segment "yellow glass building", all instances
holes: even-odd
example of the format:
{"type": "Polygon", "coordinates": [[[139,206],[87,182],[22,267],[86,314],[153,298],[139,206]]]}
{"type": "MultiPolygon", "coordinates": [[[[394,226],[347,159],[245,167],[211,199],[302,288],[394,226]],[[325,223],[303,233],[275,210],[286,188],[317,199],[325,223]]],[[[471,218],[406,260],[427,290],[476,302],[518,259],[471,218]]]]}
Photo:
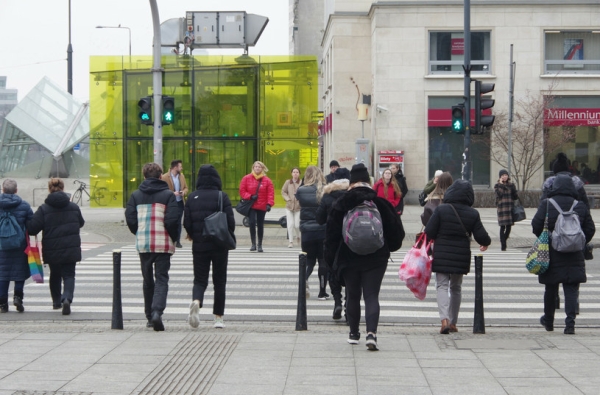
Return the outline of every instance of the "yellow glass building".
{"type": "MultiPolygon", "coordinates": [[[[235,203],[239,198],[238,188],[241,178],[250,172],[253,161],[260,160],[269,168],[268,176],[274,181],[276,206],[282,207],[284,203],[280,191],[292,168],[298,166],[303,174],[305,167],[318,164],[318,76],[316,57],[308,56],[227,56],[186,56],[164,55],[161,60],[163,71],[162,95],[175,97],[175,119],[172,125],[163,125],[163,171],[167,171],[172,159],[181,159],[189,189],[195,189],[197,171],[201,165],[209,163],[215,166],[221,176],[224,190],[235,203]]],[[[109,191],[108,207],[123,207],[131,194],[143,180],[142,169],[144,164],[153,161],[153,125],[143,125],[139,118],[138,102],[141,97],[152,96],[152,57],[90,57],[90,182],[93,189],[106,187],[109,191]]],[[[92,199],[92,206],[98,204],[92,199]]]]}

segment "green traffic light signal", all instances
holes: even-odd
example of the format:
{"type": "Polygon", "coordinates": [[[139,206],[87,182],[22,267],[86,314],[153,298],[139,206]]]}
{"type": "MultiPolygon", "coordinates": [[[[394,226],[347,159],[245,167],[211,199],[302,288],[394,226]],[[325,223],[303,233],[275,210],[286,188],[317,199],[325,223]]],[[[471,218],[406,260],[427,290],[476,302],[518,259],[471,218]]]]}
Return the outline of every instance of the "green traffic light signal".
{"type": "Polygon", "coordinates": [[[162,103],[163,104],[162,111],[162,124],[167,125],[171,124],[175,121],[174,104],[174,98],[169,96],[162,96],[162,103]]]}
{"type": "Polygon", "coordinates": [[[153,124],[151,115],[152,111],[152,100],[150,96],[141,98],[138,102],[138,106],[140,110],[139,114],[139,118],[143,124],[147,125],[151,125],[153,124]]]}
{"type": "Polygon", "coordinates": [[[465,110],[464,105],[456,105],[452,107],[452,119],[451,128],[453,132],[458,133],[464,133],[464,114],[465,110]]]}

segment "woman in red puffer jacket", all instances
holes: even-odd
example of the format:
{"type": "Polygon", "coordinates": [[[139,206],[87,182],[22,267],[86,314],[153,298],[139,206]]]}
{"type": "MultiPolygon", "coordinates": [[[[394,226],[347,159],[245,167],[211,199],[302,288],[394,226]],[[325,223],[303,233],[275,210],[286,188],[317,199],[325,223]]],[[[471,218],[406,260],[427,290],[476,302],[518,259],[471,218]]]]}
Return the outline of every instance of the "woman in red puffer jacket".
{"type": "Polygon", "coordinates": [[[249,214],[249,222],[251,241],[251,246],[250,251],[254,251],[263,252],[262,243],[264,231],[264,219],[266,214],[274,204],[274,187],[272,182],[266,175],[268,169],[261,161],[255,161],[252,168],[252,172],[242,178],[239,189],[240,197],[245,200],[256,199],[249,214]],[[256,227],[258,227],[258,247],[256,241],[256,227]]]}
{"type": "Polygon", "coordinates": [[[390,169],[385,169],[383,173],[381,178],[374,184],[373,188],[376,193],[378,197],[381,197],[389,201],[396,210],[397,213],[401,211],[399,208],[402,197],[402,193],[399,186],[390,169]]]}

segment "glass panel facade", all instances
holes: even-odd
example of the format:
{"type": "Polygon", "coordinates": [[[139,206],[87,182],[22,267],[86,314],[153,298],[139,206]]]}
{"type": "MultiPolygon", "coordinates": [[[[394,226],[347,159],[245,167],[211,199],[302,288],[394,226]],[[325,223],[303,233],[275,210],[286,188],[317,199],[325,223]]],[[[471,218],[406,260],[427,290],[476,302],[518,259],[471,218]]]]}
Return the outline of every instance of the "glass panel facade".
{"type": "MultiPolygon", "coordinates": [[[[175,101],[175,121],[170,125],[163,125],[163,167],[166,172],[172,159],[181,159],[190,189],[195,189],[196,174],[201,164],[210,163],[217,168],[223,181],[223,187],[234,203],[239,199],[238,188],[241,178],[250,172],[254,160],[262,160],[272,170],[269,174],[275,185],[277,206],[282,206],[284,202],[279,192],[292,167],[304,169],[309,165],[317,165],[317,125],[310,116],[318,110],[316,58],[312,57],[200,57],[163,56],[162,61],[164,70],[162,95],[172,96],[175,101]]],[[[91,57],[91,88],[90,95],[91,111],[90,160],[100,186],[108,188],[111,194],[110,206],[123,206],[129,196],[139,185],[143,178],[141,171],[143,164],[153,160],[153,126],[143,125],[139,118],[138,102],[141,97],[152,96],[151,61],[146,58],[136,58],[132,63],[135,69],[122,72],[119,58],[105,57],[91,57]],[[117,163],[106,163],[106,157],[117,163]]]]}
{"type": "Polygon", "coordinates": [[[596,74],[600,73],[600,33],[595,33],[588,31],[552,32],[545,32],[545,73],[550,74],[555,74],[559,72],[562,74],[596,74]]]}
{"type": "MultiPolygon", "coordinates": [[[[552,163],[558,152],[566,153],[571,165],[571,172],[580,177],[588,184],[600,184],[600,97],[596,96],[586,97],[553,97],[553,112],[560,114],[561,111],[571,113],[581,113],[586,114],[588,118],[573,117],[573,119],[565,120],[562,125],[552,126],[547,126],[548,133],[550,140],[554,136],[561,135],[567,132],[572,133],[573,138],[558,150],[546,153],[544,163],[545,176],[552,175],[552,163]]],[[[556,123],[556,117],[549,122],[549,117],[547,113],[545,123],[556,123]]]]}
{"type": "MultiPolygon", "coordinates": [[[[453,32],[430,32],[430,37],[429,50],[430,54],[429,61],[431,74],[464,74],[463,68],[464,62],[464,32],[460,31],[453,32]]],[[[471,32],[471,58],[472,72],[487,74],[491,73],[491,55],[490,32],[471,32]]]]}

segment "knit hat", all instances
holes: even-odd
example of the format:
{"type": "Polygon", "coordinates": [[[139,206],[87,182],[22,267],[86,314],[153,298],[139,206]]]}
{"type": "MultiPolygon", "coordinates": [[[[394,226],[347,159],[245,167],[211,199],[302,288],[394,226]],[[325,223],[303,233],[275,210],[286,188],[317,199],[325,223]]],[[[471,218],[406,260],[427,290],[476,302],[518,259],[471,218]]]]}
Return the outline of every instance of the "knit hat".
{"type": "Polygon", "coordinates": [[[352,166],[352,168],[350,171],[350,184],[353,184],[357,182],[363,182],[370,183],[370,176],[367,169],[364,164],[360,163],[352,166]]]}
{"type": "Polygon", "coordinates": [[[443,171],[441,170],[436,170],[434,174],[434,177],[438,177],[442,175],[443,171]]]}
{"type": "Polygon", "coordinates": [[[345,179],[349,179],[350,177],[350,171],[347,169],[343,167],[338,167],[333,174],[334,176],[333,175],[334,180],[345,179]]]}
{"type": "Polygon", "coordinates": [[[340,167],[340,165],[338,161],[336,160],[332,160],[329,165],[329,167],[335,166],[340,167]]]}
{"type": "Polygon", "coordinates": [[[564,153],[560,152],[562,153],[558,153],[556,158],[552,167],[552,170],[555,175],[559,173],[560,172],[568,172],[569,170],[569,165],[567,156],[564,153]]]}
{"type": "Polygon", "coordinates": [[[503,176],[504,174],[509,175],[508,171],[504,169],[501,169],[499,172],[499,178],[503,176]]]}

